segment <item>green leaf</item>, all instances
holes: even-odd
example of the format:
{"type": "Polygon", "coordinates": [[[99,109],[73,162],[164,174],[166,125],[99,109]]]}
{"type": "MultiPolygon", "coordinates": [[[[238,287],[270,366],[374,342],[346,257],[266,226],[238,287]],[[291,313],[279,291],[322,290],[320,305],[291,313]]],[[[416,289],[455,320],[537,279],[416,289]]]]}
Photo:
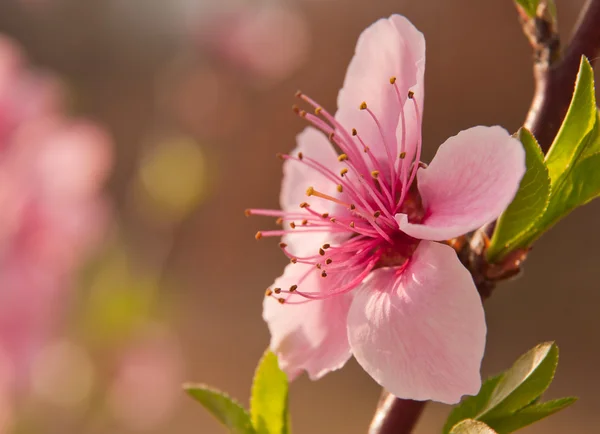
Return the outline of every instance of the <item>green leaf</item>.
{"type": "Polygon", "coordinates": [[[228,428],[232,434],[256,434],[251,422],[250,416],[242,406],[224,393],[201,384],[188,384],[183,386],[187,393],[199,402],[217,419],[228,428]]]}
{"type": "Polygon", "coordinates": [[[485,407],[476,418],[487,423],[490,420],[509,415],[530,404],[541,396],[544,391],[548,388],[554,376],[558,360],[558,347],[553,343],[549,342],[538,345],[519,358],[511,368],[505,373],[496,386],[485,407]]]}
{"type": "Polygon", "coordinates": [[[500,374],[486,380],[483,384],[478,394],[474,396],[467,396],[451,411],[445,424],[442,433],[446,434],[450,433],[452,428],[459,422],[463,420],[477,417],[487,405],[491,396],[500,380],[501,380],[504,374],[500,374]]]}
{"type": "Polygon", "coordinates": [[[541,218],[548,206],[550,194],[550,180],[547,169],[544,163],[544,156],[541,149],[533,135],[527,129],[523,128],[518,132],[518,137],[525,149],[527,170],[522,180],[518,191],[513,201],[499,218],[490,244],[487,250],[487,257],[490,262],[496,262],[512,251],[518,248],[526,247],[527,235],[541,218]]]}
{"type": "Polygon", "coordinates": [[[494,430],[484,423],[473,419],[467,419],[454,426],[450,432],[450,434],[498,434],[494,430]]]}
{"type": "Polygon", "coordinates": [[[253,426],[258,434],[288,434],[290,430],[288,407],[288,383],[286,374],[280,370],[276,355],[269,351],[267,351],[259,363],[256,371],[252,388],[250,404],[251,410],[251,418],[253,426]]]}
{"type": "Polygon", "coordinates": [[[546,402],[530,405],[517,412],[512,415],[496,419],[492,419],[487,422],[489,426],[493,428],[498,434],[508,434],[547,417],[569,406],[578,400],[574,397],[569,397],[546,402]]]}
{"type": "Polygon", "coordinates": [[[600,132],[595,96],[593,71],[587,59],[582,57],[573,98],[565,119],[546,157],[546,164],[551,182],[551,193],[548,206],[543,216],[535,225],[535,230],[531,231],[527,238],[526,243],[531,243],[563,217],[575,208],[586,203],[600,195],[600,178],[598,174],[598,160],[597,156],[600,152],[600,132]]]}
{"type": "Polygon", "coordinates": [[[530,18],[534,18],[536,16],[536,12],[538,4],[539,4],[540,0],[515,0],[515,2],[530,18]]]}

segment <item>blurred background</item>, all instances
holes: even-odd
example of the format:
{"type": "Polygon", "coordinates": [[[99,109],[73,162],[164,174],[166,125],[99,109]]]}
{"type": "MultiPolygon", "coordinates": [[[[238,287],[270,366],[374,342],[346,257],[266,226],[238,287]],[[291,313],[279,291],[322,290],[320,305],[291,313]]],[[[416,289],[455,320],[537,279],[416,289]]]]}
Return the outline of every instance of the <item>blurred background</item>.
{"type": "MultiPolygon", "coordinates": [[[[277,208],[282,165],[273,154],[293,148],[295,135],[306,126],[289,110],[299,87],[332,111],[359,33],[374,20],[397,12],[406,15],[427,37],[426,94],[424,124],[425,162],[444,139],[469,126],[500,124],[514,132],[523,121],[532,95],[531,55],[511,0],[489,2],[412,0],[0,0],[0,41],[0,170],[0,203],[3,221],[0,230],[0,410],[0,433],[62,434],[147,433],[210,434],[224,432],[211,416],[180,391],[183,381],[208,382],[246,403],[254,366],[268,343],[268,331],[260,316],[264,290],[288,263],[273,240],[255,241],[254,234],[266,222],[244,217],[245,207],[277,208]]],[[[486,304],[489,334],[484,370],[486,376],[506,368],[523,352],[544,340],[556,340],[562,352],[558,373],[547,397],[580,396],[578,404],[523,432],[582,433],[599,432],[600,337],[599,201],[579,210],[538,242],[520,279],[503,284],[486,304]]],[[[294,431],[299,434],[365,433],[381,390],[353,360],[345,368],[314,384],[303,377],[292,385],[291,402],[294,431]]],[[[557,0],[561,32],[566,41],[584,0],[557,0]]],[[[439,432],[449,407],[429,404],[416,432],[439,432]]]]}

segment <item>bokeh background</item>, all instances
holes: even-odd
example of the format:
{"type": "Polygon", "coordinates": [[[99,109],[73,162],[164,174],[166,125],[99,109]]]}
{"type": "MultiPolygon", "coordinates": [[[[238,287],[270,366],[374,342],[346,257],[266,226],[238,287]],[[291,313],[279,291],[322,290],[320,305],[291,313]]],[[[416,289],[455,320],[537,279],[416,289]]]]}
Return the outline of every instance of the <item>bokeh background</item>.
{"type": "MultiPolygon", "coordinates": [[[[261,315],[263,292],[287,263],[274,240],[255,241],[254,233],[268,222],[243,216],[245,207],[277,207],[281,165],[273,154],[293,148],[295,136],[305,125],[289,110],[298,87],[332,110],[359,32],[375,20],[397,12],[406,15],[427,37],[426,94],[424,124],[425,162],[444,139],[469,126],[499,124],[514,132],[522,123],[532,95],[531,52],[521,30],[511,1],[426,0],[0,0],[0,31],[20,44],[33,68],[50,72],[62,81],[67,112],[95,121],[107,131],[113,143],[113,168],[105,189],[113,213],[103,235],[80,268],[44,343],[33,361],[28,384],[0,416],[19,433],[67,434],[146,433],[210,434],[224,432],[211,416],[180,391],[185,380],[209,383],[246,402],[253,370],[269,340],[261,315]]],[[[547,397],[580,396],[578,404],[523,433],[600,433],[600,374],[600,260],[599,201],[577,211],[537,243],[520,279],[503,284],[486,304],[489,334],[484,370],[487,375],[507,368],[517,356],[541,341],[556,340],[562,350],[558,373],[547,397]]],[[[381,389],[352,360],[345,368],[314,384],[303,377],[293,384],[291,402],[294,431],[300,434],[365,433],[381,389]]],[[[566,41],[584,0],[557,0],[561,33],[566,41]]],[[[449,407],[429,404],[416,432],[438,433],[449,407]]]]}

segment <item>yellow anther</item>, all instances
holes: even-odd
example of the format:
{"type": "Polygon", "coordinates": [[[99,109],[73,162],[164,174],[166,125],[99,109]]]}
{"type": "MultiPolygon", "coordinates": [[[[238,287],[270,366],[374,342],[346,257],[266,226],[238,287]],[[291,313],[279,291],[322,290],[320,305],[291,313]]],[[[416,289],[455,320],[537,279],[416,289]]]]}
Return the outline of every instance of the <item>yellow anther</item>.
{"type": "Polygon", "coordinates": [[[371,172],[371,176],[375,179],[377,179],[379,175],[380,172],[376,170],[375,170],[371,172]]]}
{"type": "Polygon", "coordinates": [[[281,298],[279,298],[277,299],[279,303],[283,305],[284,303],[285,305],[285,299],[281,298]]]}
{"type": "Polygon", "coordinates": [[[340,193],[344,192],[343,191],[343,186],[340,184],[338,184],[337,187],[337,191],[340,193]]]}
{"type": "Polygon", "coordinates": [[[364,110],[367,109],[367,103],[363,101],[360,105],[360,107],[359,105],[360,110],[364,110]]]}
{"type": "Polygon", "coordinates": [[[347,154],[342,154],[338,156],[338,161],[340,162],[344,162],[342,161],[348,160],[348,158],[347,154]]]}
{"type": "Polygon", "coordinates": [[[347,168],[343,168],[340,172],[340,174],[342,177],[346,174],[348,173],[348,169],[347,168]]]}
{"type": "Polygon", "coordinates": [[[396,77],[395,76],[391,76],[389,82],[390,80],[390,84],[393,84],[391,85],[395,84],[396,80],[396,77]]]}
{"type": "Polygon", "coordinates": [[[263,235],[262,236],[262,231],[261,233],[260,231],[255,234],[255,239],[257,240],[261,239],[263,235]]]}
{"type": "Polygon", "coordinates": [[[316,107],[314,111],[316,115],[319,115],[322,111],[323,110],[322,107],[316,107]]]}
{"type": "Polygon", "coordinates": [[[312,196],[314,193],[315,192],[314,187],[311,186],[307,188],[306,193],[307,196],[312,196]]]}
{"type": "Polygon", "coordinates": [[[271,289],[267,289],[265,292],[265,296],[269,297],[270,296],[274,293],[273,292],[271,289]]]}

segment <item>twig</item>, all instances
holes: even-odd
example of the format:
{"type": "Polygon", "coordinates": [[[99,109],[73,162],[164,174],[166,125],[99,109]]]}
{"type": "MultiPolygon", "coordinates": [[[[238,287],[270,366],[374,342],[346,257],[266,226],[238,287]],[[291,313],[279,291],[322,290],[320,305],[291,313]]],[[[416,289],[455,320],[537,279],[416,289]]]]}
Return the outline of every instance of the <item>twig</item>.
{"type": "MultiPolygon", "coordinates": [[[[600,0],[588,0],[575,27],[574,36],[561,58],[559,50],[560,46],[555,23],[547,7],[546,2],[542,0],[534,20],[522,15],[523,29],[531,44],[534,51],[534,65],[535,93],[524,125],[531,130],[545,152],[548,150],[563,120],[570,103],[581,56],[585,55],[593,64],[600,51],[600,0]]],[[[485,299],[490,296],[498,281],[507,279],[519,272],[521,263],[525,258],[528,251],[518,251],[507,257],[501,264],[489,264],[485,258],[485,247],[493,231],[494,225],[490,224],[477,231],[469,242],[459,253],[462,261],[470,271],[481,296],[485,299]]],[[[408,434],[412,432],[424,408],[426,402],[399,399],[384,391],[369,429],[369,434],[408,434]]]]}

